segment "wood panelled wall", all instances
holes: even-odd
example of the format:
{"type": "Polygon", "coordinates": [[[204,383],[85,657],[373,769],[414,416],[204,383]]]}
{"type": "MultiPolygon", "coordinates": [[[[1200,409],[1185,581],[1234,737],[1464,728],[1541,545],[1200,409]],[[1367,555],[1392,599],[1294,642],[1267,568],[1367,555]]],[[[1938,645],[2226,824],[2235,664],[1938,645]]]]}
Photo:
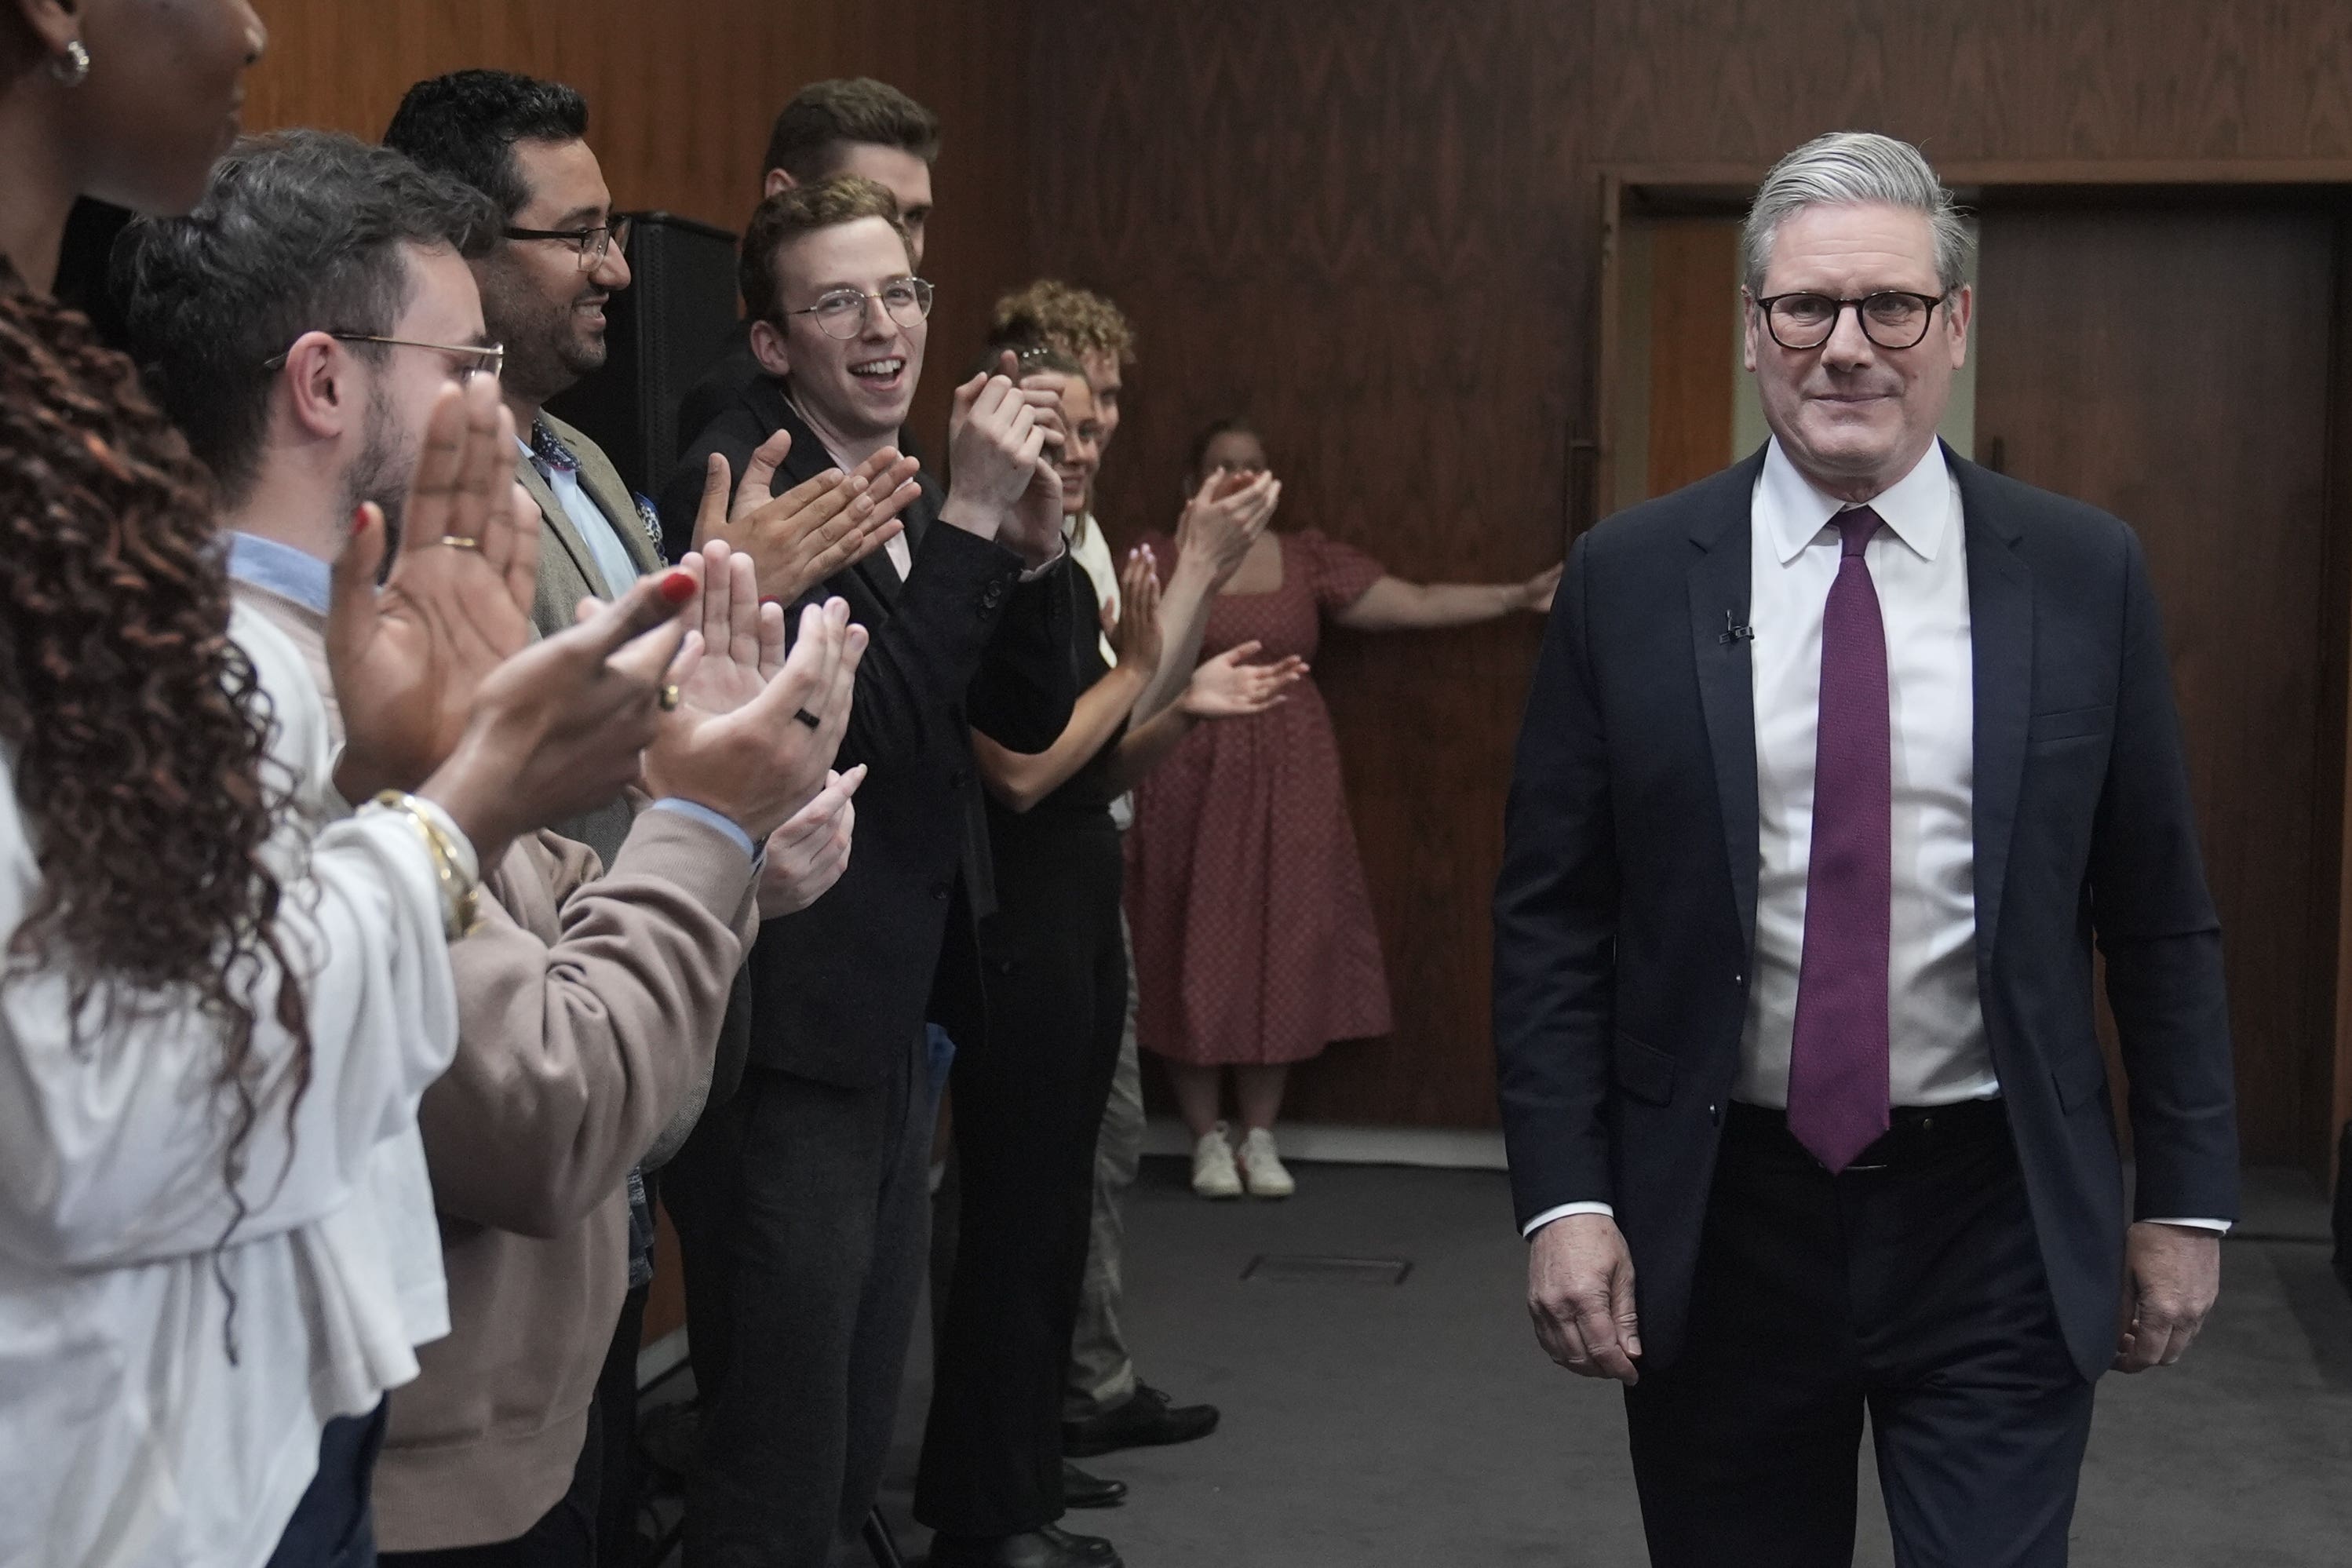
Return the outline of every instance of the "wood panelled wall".
{"type": "MultiPolygon", "coordinates": [[[[1706,163],[1754,169],[1822,130],[1874,128],[1916,142],[1934,158],[2042,164],[2187,159],[2291,163],[2352,157],[2352,7],[2338,0],[1289,0],[1279,5],[1147,0],[1040,0],[1034,27],[1032,245],[1040,268],[1108,289],[1134,314],[1144,338],[1126,426],[1103,476],[1106,514],[1115,531],[1166,523],[1190,431],[1229,408],[1255,416],[1287,482],[1283,521],[1323,527],[1419,578],[1515,575],[1556,554],[1596,414],[1591,399],[1599,177],[1604,167],[1706,163]]],[[[1526,624],[1433,637],[1335,639],[1317,671],[1333,705],[1398,1005],[1393,1038],[1337,1050],[1302,1074],[1296,1109],[1310,1118],[1432,1124],[1489,1123],[1486,913],[1511,739],[1537,638],[1526,624]]]]}
{"type": "Polygon", "coordinates": [[[588,98],[593,144],[617,201],[625,209],[662,209],[740,231],[755,203],[772,116],[803,82],[867,74],[894,83],[941,115],[946,130],[925,268],[940,291],[919,425],[939,430],[952,374],[977,351],[994,295],[1024,279],[1027,264],[1027,5],[1022,0],[912,0],[885,7],[856,0],[701,0],[672,5],[633,0],[254,0],[271,33],[268,52],[251,79],[246,121],[254,129],[308,123],[377,138],[406,89],[421,78],[469,66],[499,67],[567,81],[588,98]]]}

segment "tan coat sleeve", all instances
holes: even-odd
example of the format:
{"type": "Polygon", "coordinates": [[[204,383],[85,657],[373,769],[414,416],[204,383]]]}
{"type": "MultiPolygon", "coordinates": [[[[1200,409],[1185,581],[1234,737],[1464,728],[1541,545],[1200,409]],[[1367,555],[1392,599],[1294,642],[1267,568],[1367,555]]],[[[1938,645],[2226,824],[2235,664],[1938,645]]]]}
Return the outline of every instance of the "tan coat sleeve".
{"type": "Polygon", "coordinates": [[[549,834],[517,844],[487,885],[482,929],[449,948],[457,990],[461,1037],[455,1065],[425,1096],[419,1116],[438,1208],[446,1215],[533,1237],[562,1235],[613,1194],[695,1084],[706,1081],[731,984],[756,921],[751,866],[740,846],[709,826],[670,811],[639,816],[609,873],[599,878],[593,852],[549,834]]]}

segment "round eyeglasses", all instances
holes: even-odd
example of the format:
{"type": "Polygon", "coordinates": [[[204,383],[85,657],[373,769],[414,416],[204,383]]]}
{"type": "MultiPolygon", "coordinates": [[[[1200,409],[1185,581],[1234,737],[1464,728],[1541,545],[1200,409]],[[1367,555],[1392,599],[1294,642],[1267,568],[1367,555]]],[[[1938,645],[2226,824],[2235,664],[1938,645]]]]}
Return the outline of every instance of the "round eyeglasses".
{"type": "Polygon", "coordinates": [[[1842,299],[1814,292],[1793,292],[1752,300],[1762,311],[1772,340],[1785,349],[1802,351],[1821,348],[1833,335],[1842,314],[1851,306],[1866,339],[1877,348],[1897,352],[1916,346],[1926,336],[1935,310],[1950,297],[1884,289],[1858,299],[1842,299]]]}
{"type": "Polygon", "coordinates": [[[809,315],[826,335],[844,342],[856,338],[863,330],[867,317],[867,301],[878,301],[890,320],[909,330],[921,324],[930,312],[934,299],[933,284],[919,278],[905,278],[886,283],[878,292],[871,293],[851,289],[835,289],[824,294],[811,306],[783,312],[784,316],[809,315]]]}
{"type": "Polygon", "coordinates": [[[508,226],[502,233],[510,240],[568,242],[577,247],[579,270],[591,271],[602,264],[612,248],[619,248],[625,254],[633,221],[630,216],[615,214],[604,225],[568,230],[551,230],[508,226]]]}

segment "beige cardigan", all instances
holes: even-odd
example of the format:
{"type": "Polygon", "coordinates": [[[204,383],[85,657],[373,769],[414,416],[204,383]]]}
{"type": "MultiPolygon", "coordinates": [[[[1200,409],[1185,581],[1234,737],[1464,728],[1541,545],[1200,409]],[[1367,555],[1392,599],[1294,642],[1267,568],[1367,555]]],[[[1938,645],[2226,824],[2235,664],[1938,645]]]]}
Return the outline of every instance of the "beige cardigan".
{"type": "Polygon", "coordinates": [[[625,1178],[692,1088],[706,1079],[731,982],[758,926],[751,859],[719,830],[678,814],[654,809],[639,816],[607,876],[586,847],[547,833],[514,845],[485,889],[483,929],[450,947],[461,1033],[456,1063],[425,1094],[419,1114],[441,1225],[453,1332],[418,1352],[422,1375],[392,1395],[390,1430],[375,1477],[376,1532],[384,1551],[410,1552],[508,1541],[526,1531],[566,1491],[584,1439],[588,1409],[625,1290],[628,1218],[625,1178]]]}

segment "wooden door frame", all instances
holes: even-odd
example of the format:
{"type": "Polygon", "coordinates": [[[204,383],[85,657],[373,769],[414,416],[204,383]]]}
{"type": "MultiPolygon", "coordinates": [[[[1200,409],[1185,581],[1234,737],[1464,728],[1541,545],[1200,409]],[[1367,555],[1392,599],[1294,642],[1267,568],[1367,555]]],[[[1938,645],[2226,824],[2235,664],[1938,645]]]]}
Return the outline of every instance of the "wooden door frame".
{"type": "MultiPolygon", "coordinates": [[[[2314,1050],[2315,1077],[2302,1091],[2326,1122],[2312,1129],[2305,1167],[2332,1183],[2336,1132],[2352,1116],[2352,159],[2307,160],[1973,160],[1942,164],[1937,174],[1971,205],[1989,194],[2000,203],[2070,195],[2184,200],[2304,196],[2336,216],[2336,309],[2332,319],[2322,570],[2331,585],[2320,646],[2335,654],[2320,673],[2318,801],[2341,800],[2342,811],[2315,824],[2336,866],[2333,910],[2314,910],[2314,960],[2332,986],[2322,1016],[2332,1016],[2332,1051],[2314,1050]]],[[[1581,430],[1572,430],[1563,510],[1570,540],[1606,514],[1616,493],[1615,400],[1620,374],[1620,261],[1624,224],[1643,213],[1738,213],[1769,167],[1762,163],[1608,163],[1591,167],[1600,217],[1596,346],[1581,430]]]]}

